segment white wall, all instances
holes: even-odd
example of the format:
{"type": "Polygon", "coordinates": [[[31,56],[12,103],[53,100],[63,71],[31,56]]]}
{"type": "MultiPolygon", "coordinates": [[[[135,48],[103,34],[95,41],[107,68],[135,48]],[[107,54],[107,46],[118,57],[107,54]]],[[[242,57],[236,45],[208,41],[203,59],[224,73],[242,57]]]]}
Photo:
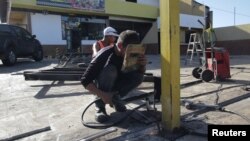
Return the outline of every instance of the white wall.
{"type": "Polygon", "coordinates": [[[35,13],[37,14],[31,14],[31,20],[32,34],[35,34],[39,40],[43,45],[64,45],[66,44],[66,40],[62,40],[61,21],[61,16],[59,15],[46,15],[35,13]]]}
{"type": "Polygon", "coordinates": [[[159,0],[137,0],[137,3],[149,5],[157,7],[159,7],[159,0]]]}
{"type": "Polygon", "coordinates": [[[203,26],[197,21],[200,20],[204,25],[204,17],[200,16],[189,15],[185,14],[180,14],[180,25],[181,27],[196,28],[201,28],[202,30],[203,26]]]}
{"type": "MultiPolygon", "coordinates": [[[[40,41],[42,45],[66,45],[66,40],[62,40],[62,36],[61,21],[61,16],[59,15],[47,15],[41,14],[35,13],[37,14],[31,14],[31,22],[32,34],[34,34],[36,35],[38,40],[40,41]]],[[[94,40],[82,40],[82,45],[90,45],[94,43],[96,41],[94,40]]]]}
{"type": "MultiPolygon", "coordinates": [[[[200,20],[204,25],[204,17],[200,16],[196,16],[184,14],[180,14],[180,27],[194,28],[198,28],[203,29],[203,26],[197,21],[200,20]]],[[[160,28],[160,19],[158,16],[157,21],[157,26],[159,30],[160,28]]]]}
{"type": "Polygon", "coordinates": [[[142,43],[146,43],[144,44],[149,43],[158,43],[158,35],[157,22],[154,22],[151,28],[146,35],[142,41],[142,43]]]}

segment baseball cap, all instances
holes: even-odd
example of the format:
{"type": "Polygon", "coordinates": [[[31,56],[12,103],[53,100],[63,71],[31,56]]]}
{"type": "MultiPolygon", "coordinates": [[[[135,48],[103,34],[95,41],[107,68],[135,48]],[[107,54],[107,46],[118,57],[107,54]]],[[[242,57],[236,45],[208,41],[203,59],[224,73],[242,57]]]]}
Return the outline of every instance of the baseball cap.
{"type": "Polygon", "coordinates": [[[106,27],[103,32],[104,36],[118,36],[116,37],[120,36],[118,35],[116,30],[114,28],[110,27],[106,27]]]}

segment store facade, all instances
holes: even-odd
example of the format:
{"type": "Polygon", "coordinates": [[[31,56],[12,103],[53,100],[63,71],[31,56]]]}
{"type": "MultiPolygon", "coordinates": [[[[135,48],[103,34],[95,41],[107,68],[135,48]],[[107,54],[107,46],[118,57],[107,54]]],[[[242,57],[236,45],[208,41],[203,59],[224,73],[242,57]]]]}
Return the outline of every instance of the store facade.
{"type": "MultiPolygon", "coordinates": [[[[112,26],[119,32],[128,29],[136,30],[140,35],[142,43],[146,44],[148,53],[159,54],[159,19],[159,0],[12,0],[11,10],[10,14],[9,23],[21,26],[29,30],[33,34],[35,34],[42,44],[44,48],[44,54],[47,55],[55,56],[56,48],[65,49],[66,45],[66,32],[67,28],[72,28],[81,25],[82,51],[91,53],[91,47],[94,42],[102,38],[102,30],[107,26],[112,26]]],[[[198,18],[202,20],[203,16],[202,5],[198,5],[192,0],[180,0],[181,10],[180,22],[181,21],[189,16],[198,18]],[[195,8],[192,4],[197,5],[195,8]]],[[[187,31],[201,31],[203,27],[199,26],[192,27],[192,24],[183,22],[183,25],[181,22],[181,42],[184,42],[187,35],[187,31]]]]}

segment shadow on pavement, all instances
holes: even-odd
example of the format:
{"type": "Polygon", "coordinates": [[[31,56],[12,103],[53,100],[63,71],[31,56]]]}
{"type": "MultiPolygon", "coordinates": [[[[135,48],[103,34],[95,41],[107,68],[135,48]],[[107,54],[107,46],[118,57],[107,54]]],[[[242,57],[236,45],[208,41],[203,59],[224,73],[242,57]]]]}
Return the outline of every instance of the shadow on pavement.
{"type": "Polygon", "coordinates": [[[40,89],[34,97],[37,99],[52,98],[68,97],[75,96],[81,96],[86,94],[90,94],[90,92],[78,92],[70,93],[64,94],[66,93],[60,94],[58,94],[46,95],[50,89],[51,88],[55,86],[66,85],[64,84],[60,84],[63,83],[59,81],[59,83],[57,84],[54,83],[57,81],[53,81],[50,85],[46,85],[42,86],[41,91],[40,89]]]}
{"type": "Polygon", "coordinates": [[[36,62],[30,59],[18,59],[17,63],[13,66],[4,66],[1,62],[0,65],[0,73],[6,74],[16,72],[23,71],[31,69],[37,69],[42,68],[48,66],[49,66],[54,63],[58,63],[57,62],[56,60],[44,60],[40,62],[36,62]]]}

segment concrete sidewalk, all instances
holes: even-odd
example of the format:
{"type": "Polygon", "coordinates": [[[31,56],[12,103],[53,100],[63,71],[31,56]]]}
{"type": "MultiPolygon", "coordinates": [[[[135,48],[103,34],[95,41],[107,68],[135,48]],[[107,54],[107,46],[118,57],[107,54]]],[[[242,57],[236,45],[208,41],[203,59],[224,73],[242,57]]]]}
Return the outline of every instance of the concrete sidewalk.
{"type": "MultiPolygon", "coordinates": [[[[38,132],[40,129],[40,133],[18,139],[24,141],[65,141],[80,140],[102,131],[104,129],[94,129],[83,126],[81,122],[81,114],[88,104],[94,100],[94,96],[84,89],[80,82],[76,81],[67,82],[49,81],[25,81],[22,72],[27,71],[35,71],[52,68],[57,65],[57,60],[48,59],[41,62],[34,62],[27,59],[21,59],[14,67],[5,67],[0,63],[0,140],[8,139],[33,131],[38,132]]],[[[250,112],[248,108],[250,105],[250,95],[249,91],[245,91],[240,87],[250,83],[250,56],[230,56],[231,77],[229,80],[222,82],[199,83],[199,84],[181,89],[181,98],[196,103],[210,105],[214,105],[218,104],[222,105],[227,109],[238,114],[238,115],[226,112],[211,110],[203,110],[199,109],[191,110],[181,105],[181,127],[196,134],[189,134],[185,132],[172,137],[179,141],[195,140],[200,141],[207,140],[205,134],[207,134],[207,124],[250,124],[248,117],[250,117],[250,112]]],[[[158,130],[156,121],[148,125],[130,117],[119,124],[115,126],[118,130],[100,137],[94,140],[113,140],[117,141],[128,140],[138,141],[145,140],[169,140],[169,135],[164,135],[160,136],[158,130]]],[[[180,72],[181,84],[197,80],[191,75],[192,69],[197,65],[184,65],[184,59],[181,59],[181,70],[180,72]]],[[[161,76],[160,65],[160,55],[148,55],[150,63],[147,67],[147,72],[152,73],[156,76],[161,76]]],[[[153,91],[153,87],[152,83],[143,83],[139,88],[130,93],[130,95],[145,92],[149,92],[153,91]]],[[[91,107],[86,114],[85,121],[94,122],[94,107],[91,107]]],[[[113,117],[121,117],[126,113],[114,113],[114,109],[107,106],[108,112],[113,117]]],[[[131,109],[143,103],[141,100],[126,104],[127,108],[131,109]]],[[[161,110],[161,104],[157,102],[156,107],[158,111],[155,115],[160,116],[161,110]]],[[[143,113],[147,114],[145,107],[138,110],[143,113]]]]}

